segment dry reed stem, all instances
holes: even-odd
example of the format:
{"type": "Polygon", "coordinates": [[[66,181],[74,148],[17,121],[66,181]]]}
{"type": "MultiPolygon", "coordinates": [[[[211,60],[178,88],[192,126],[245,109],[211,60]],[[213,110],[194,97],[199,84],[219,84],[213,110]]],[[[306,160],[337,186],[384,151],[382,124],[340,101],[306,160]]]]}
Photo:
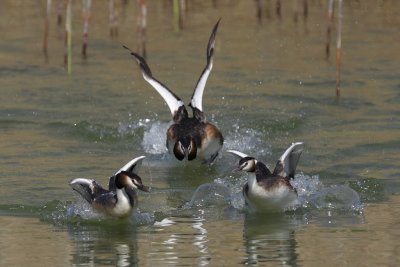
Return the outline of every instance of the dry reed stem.
{"type": "Polygon", "coordinates": [[[58,1],[57,14],[57,25],[60,26],[62,25],[62,15],[64,12],[65,4],[66,0],[60,0],[58,1]]]}
{"type": "Polygon", "coordinates": [[[282,11],[282,5],[281,0],[276,0],[276,14],[278,18],[281,18],[282,16],[281,9],[282,11]]]}
{"type": "Polygon", "coordinates": [[[87,57],[88,36],[91,12],[92,0],[83,0],[83,8],[82,6],[83,14],[83,34],[82,53],[82,57],[85,58],[87,57]]]}
{"type": "Polygon", "coordinates": [[[64,59],[64,63],[67,68],[67,73],[70,75],[72,72],[72,0],[67,0],[66,16],[65,31],[65,46],[64,59]]]}
{"type": "Polygon", "coordinates": [[[338,24],[337,33],[336,52],[336,96],[340,96],[340,91],[341,79],[340,75],[341,65],[341,43],[342,25],[342,21],[343,13],[342,6],[343,2],[342,0],[338,0],[338,24]]]}
{"type": "Polygon", "coordinates": [[[138,9],[137,30],[139,38],[138,39],[138,47],[137,51],[145,58],[147,57],[146,48],[146,37],[147,17],[147,10],[146,1],[144,0],[137,0],[138,8],[138,9]]]}
{"type": "Polygon", "coordinates": [[[334,0],[329,0],[328,4],[327,21],[327,37],[325,53],[326,53],[326,59],[329,59],[330,54],[330,50],[331,34],[333,23],[334,4],[334,0]]]}
{"type": "Polygon", "coordinates": [[[118,13],[115,1],[113,0],[109,0],[109,18],[110,36],[113,37],[113,38],[118,36],[118,13]]]}
{"type": "Polygon", "coordinates": [[[43,43],[43,51],[45,55],[46,61],[47,63],[48,53],[48,38],[49,26],[49,22],[51,10],[51,6],[52,0],[47,0],[46,11],[45,25],[43,43]]]}
{"type": "Polygon", "coordinates": [[[186,0],[174,0],[172,1],[173,21],[173,25],[175,32],[178,32],[184,28],[184,25],[185,15],[187,11],[187,4],[186,0]]]}

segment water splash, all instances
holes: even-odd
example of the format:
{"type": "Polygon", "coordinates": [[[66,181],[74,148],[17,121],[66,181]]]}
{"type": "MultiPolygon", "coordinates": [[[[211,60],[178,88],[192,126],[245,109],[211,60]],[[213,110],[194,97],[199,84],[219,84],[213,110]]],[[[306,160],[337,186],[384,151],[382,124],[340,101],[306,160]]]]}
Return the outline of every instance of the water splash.
{"type": "Polygon", "coordinates": [[[134,133],[139,129],[141,130],[145,129],[144,130],[148,129],[150,124],[154,123],[154,121],[150,119],[146,118],[142,119],[138,119],[137,121],[131,122],[125,123],[127,122],[119,122],[118,127],[118,132],[121,136],[130,135],[134,133]]]}
{"type": "Polygon", "coordinates": [[[362,211],[363,206],[360,200],[360,197],[357,192],[346,185],[332,185],[321,190],[311,195],[310,196],[307,201],[309,205],[318,209],[332,209],[346,211],[362,211]]]}
{"type": "Polygon", "coordinates": [[[41,208],[39,217],[42,221],[49,222],[59,226],[71,223],[76,223],[82,221],[96,221],[100,220],[105,217],[93,211],[90,206],[87,202],[80,199],[75,202],[69,202],[71,201],[63,202],[55,200],[47,203],[41,208]]]}
{"type": "Polygon", "coordinates": [[[90,204],[85,201],[81,200],[78,200],[78,201],[67,206],[66,212],[65,214],[67,218],[67,219],[80,218],[78,219],[88,220],[101,219],[105,217],[94,211],[93,211],[90,205],[90,204]]]}
{"type": "Polygon", "coordinates": [[[238,150],[247,154],[255,156],[261,156],[263,157],[272,155],[271,150],[272,152],[271,146],[263,141],[263,133],[254,129],[240,127],[238,123],[232,124],[232,130],[227,133],[225,137],[224,146],[225,149],[231,149],[238,150]]]}
{"type": "Polygon", "coordinates": [[[153,154],[163,154],[167,152],[166,143],[166,132],[170,124],[171,123],[159,122],[161,121],[156,121],[149,124],[145,125],[145,129],[142,144],[142,146],[146,153],[153,154]]]}
{"type": "MultiPolygon", "coordinates": [[[[141,142],[141,146],[146,153],[153,155],[161,155],[167,153],[166,142],[166,133],[172,122],[163,122],[156,120],[144,119],[140,119],[138,123],[132,124],[126,124],[120,123],[118,132],[121,134],[128,134],[132,131],[137,132],[140,128],[143,132],[143,138],[141,142]]],[[[271,155],[271,146],[267,144],[263,141],[263,133],[260,131],[248,128],[241,127],[238,123],[235,123],[229,132],[224,133],[224,150],[227,149],[246,150],[246,153],[252,154],[252,155],[265,157],[271,155]]]]}
{"type": "MultiPolygon", "coordinates": [[[[284,214],[289,215],[293,214],[299,218],[303,218],[303,223],[308,223],[313,220],[319,224],[331,226],[362,222],[362,213],[364,205],[360,199],[359,194],[349,186],[344,184],[324,186],[317,175],[311,176],[298,173],[292,183],[299,193],[299,204],[288,209],[284,214]]],[[[247,210],[241,190],[249,174],[244,174],[239,177],[228,176],[223,178],[217,178],[213,182],[200,185],[194,192],[190,200],[181,208],[171,208],[163,205],[158,212],[137,210],[128,219],[122,220],[131,225],[151,225],[173,215],[180,217],[190,217],[197,214],[207,214],[207,216],[229,216],[234,217],[247,212],[247,210]]],[[[78,196],[76,201],[50,201],[41,207],[21,206],[1,206],[2,214],[6,209],[14,215],[39,216],[41,220],[58,226],[87,224],[104,225],[113,224],[120,220],[106,217],[93,211],[90,205],[78,196]]]]}
{"type": "Polygon", "coordinates": [[[89,204],[78,196],[75,202],[68,201],[64,202],[56,200],[51,201],[40,207],[36,213],[31,215],[35,216],[39,215],[40,220],[59,226],[69,225],[92,224],[111,224],[118,222],[125,221],[133,225],[152,225],[155,221],[155,217],[153,213],[149,212],[142,212],[138,209],[133,212],[132,215],[127,218],[120,219],[118,218],[108,217],[100,213],[95,212],[89,204]]]}
{"type": "Polygon", "coordinates": [[[338,185],[324,186],[320,180],[318,175],[310,176],[302,174],[298,174],[292,182],[293,187],[297,190],[299,198],[299,204],[291,208],[293,210],[300,209],[298,208],[324,210],[326,209],[355,212],[361,212],[363,208],[363,205],[360,199],[360,196],[357,192],[347,185],[338,185]]]}
{"type": "MultiPolygon", "coordinates": [[[[298,191],[298,201],[291,206],[287,207],[286,211],[295,212],[301,212],[324,211],[328,210],[332,212],[348,212],[361,213],[364,206],[360,199],[360,195],[348,185],[338,185],[324,186],[320,180],[318,175],[309,176],[301,173],[296,175],[292,182],[293,187],[298,191]]],[[[252,174],[244,174],[237,179],[231,175],[226,178],[216,178],[213,183],[207,183],[199,186],[194,193],[191,199],[185,207],[204,207],[229,205],[239,211],[247,211],[242,191],[243,186],[247,180],[247,175],[254,175],[252,174]]]]}
{"type": "Polygon", "coordinates": [[[141,212],[138,210],[136,210],[133,214],[133,218],[134,222],[138,225],[153,225],[156,221],[156,219],[154,213],[150,212],[141,212]]]}
{"type": "Polygon", "coordinates": [[[220,206],[229,205],[231,192],[229,188],[224,185],[220,183],[214,183],[208,183],[200,185],[196,190],[188,204],[189,207],[201,207],[216,206],[220,206]]]}
{"type": "MultiPolygon", "coordinates": [[[[299,203],[287,209],[291,211],[302,211],[331,209],[332,210],[358,210],[362,209],[362,205],[359,194],[350,187],[346,185],[325,187],[320,180],[318,175],[312,176],[302,174],[298,174],[292,182],[298,193],[299,198],[299,203]]],[[[252,174],[243,174],[239,177],[229,175],[231,169],[226,163],[229,159],[222,158],[216,162],[216,168],[219,168],[223,178],[216,178],[213,183],[207,183],[199,186],[190,199],[183,208],[201,208],[210,207],[225,208],[228,206],[240,212],[247,210],[242,193],[242,188],[247,180],[247,176],[252,174]]],[[[156,155],[163,155],[168,152],[165,146],[166,140],[166,131],[171,123],[147,119],[141,119],[137,122],[133,123],[120,123],[116,132],[118,136],[122,137],[127,135],[136,134],[141,131],[143,134],[141,145],[147,154],[156,155]]],[[[241,127],[237,121],[231,128],[232,130],[225,134],[225,141],[224,148],[241,150],[246,153],[259,157],[273,156],[271,146],[265,143],[263,131],[249,128],[241,127]]],[[[68,206],[66,213],[67,218],[94,219],[99,219],[87,204],[78,203],[68,206]]],[[[135,219],[141,223],[145,224],[149,224],[155,221],[154,214],[140,214],[135,219]]],[[[158,158],[160,157],[153,157],[153,163],[163,163],[167,166],[174,165],[165,158],[169,157],[158,158]]],[[[170,207],[168,207],[168,211],[162,212],[164,215],[170,211],[170,207]]],[[[80,127],[87,128],[87,125],[80,125],[80,127]]]]}
{"type": "Polygon", "coordinates": [[[373,202],[382,201],[386,199],[387,197],[385,194],[385,187],[382,180],[378,179],[370,178],[365,178],[367,179],[362,179],[354,181],[350,181],[349,184],[350,187],[355,190],[360,194],[361,201],[364,202],[373,202]]]}
{"type": "Polygon", "coordinates": [[[302,173],[300,173],[295,176],[295,177],[291,182],[292,186],[296,189],[299,197],[303,198],[307,197],[321,189],[323,186],[321,181],[320,180],[318,175],[309,176],[302,173]]]}
{"type": "Polygon", "coordinates": [[[109,126],[102,124],[97,123],[93,123],[86,121],[81,121],[76,123],[54,122],[49,123],[45,126],[51,131],[58,135],[64,135],[69,136],[74,138],[78,138],[91,141],[108,143],[112,143],[122,141],[126,141],[126,139],[131,139],[141,135],[141,128],[140,123],[131,124],[119,123],[118,127],[109,126]]]}
{"type": "Polygon", "coordinates": [[[218,178],[213,181],[216,183],[225,186],[225,187],[230,189],[230,203],[232,207],[240,211],[244,210],[245,206],[245,203],[242,192],[242,188],[247,178],[243,176],[238,179],[236,179],[232,176],[228,176],[228,179],[224,179],[218,178]]]}

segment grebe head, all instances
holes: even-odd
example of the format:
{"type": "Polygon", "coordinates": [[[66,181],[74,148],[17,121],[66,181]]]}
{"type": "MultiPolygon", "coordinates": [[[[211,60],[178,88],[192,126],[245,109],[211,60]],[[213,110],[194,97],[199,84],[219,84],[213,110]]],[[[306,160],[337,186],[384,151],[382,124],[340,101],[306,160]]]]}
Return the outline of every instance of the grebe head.
{"type": "Polygon", "coordinates": [[[137,175],[133,173],[129,173],[125,171],[122,171],[116,175],[115,182],[116,187],[117,189],[130,188],[137,189],[141,190],[145,192],[149,192],[149,191],[148,187],[143,184],[141,178],[137,175]]]}
{"type": "Polygon", "coordinates": [[[249,172],[255,172],[255,169],[257,161],[255,158],[251,157],[244,157],[239,160],[239,162],[237,170],[241,170],[249,172]]]}
{"type": "Polygon", "coordinates": [[[173,150],[175,157],[179,160],[183,160],[186,156],[189,161],[190,161],[196,158],[197,154],[197,146],[193,138],[189,137],[185,137],[178,140],[175,145],[173,150]]]}

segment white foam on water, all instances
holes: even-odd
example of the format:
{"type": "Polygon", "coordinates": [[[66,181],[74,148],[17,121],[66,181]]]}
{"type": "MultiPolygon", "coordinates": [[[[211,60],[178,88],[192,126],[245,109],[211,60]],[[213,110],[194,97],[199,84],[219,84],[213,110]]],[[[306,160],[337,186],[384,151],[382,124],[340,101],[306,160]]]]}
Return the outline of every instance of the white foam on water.
{"type": "MultiPolygon", "coordinates": [[[[341,211],[359,212],[362,211],[363,205],[361,202],[359,194],[347,185],[334,185],[325,187],[320,180],[318,175],[311,176],[300,173],[295,176],[291,183],[298,193],[298,200],[289,206],[284,210],[290,211],[294,211],[301,208],[318,210],[327,209],[341,211]]],[[[255,175],[253,174],[243,174],[239,179],[233,180],[231,176],[227,178],[218,178],[214,180],[214,184],[221,184],[224,188],[229,188],[230,193],[230,205],[237,210],[245,210],[246,208],[245,201],[242,192],[242,188],[247,180],[247,175],[255,175]]],[[[195,199],[196,203],[209,202],[208,198],[213,195],[208,195],[203,193],[204,194],[195,194],[191,200],[195,199]]],[[[202,187],[201,185],[198,190],[202,187]]]]}
{"type": "Polygon", "coordinates": [[[320,180],[318,175],[309,176],[302,173],[298,174],[296,174],[294,179],[291,182],[292,186],[296,189],[299,197],[301,198],[306,197],[316,192],[322,188],[323,186],[320,180]]]}
{"type": "Polygon", "coordinates": [[[104,218],[104,216],[103,215],[98,213],[93,210],[90,204],[83,200],[78,200],[78,201],[72,204],[67,207],[67,218],[81,218],[87,220],[104,218]]]}
{"type": "Polygon", "coordinates": [[[231,193],[229,188],[221,183],[217,183],[213,182],[214,183],[208,183],[200,185],[196,190],[193,195],[188,205],[191,207],[221,206],[229,204],[230,197],[231,193]]]}
{"type": "Polygon", "coordinates": [[[122,136],[134,133],[137,129],[142,128],[147,128],[150,123],[152,122],[150,119],[146,118],[144,119],[139,119],[138,122],[132,123],[125,123],[119,122],[117,132],[122,136]]]}
{"type": "Polygon", "coordinates": [[[135,210],[132,217],[137,224],[142,225],[152,225],[155,221],[155,217],[153,213],[147,212],[140,212],[139,210],[135,210]]]}
{"type": "MultiPolygon", "coordinates": [[[[322,209],[326,208],[337,209],[359,210],[362,206],[358,193],[352,189],[347,185],[340,185],[325,187],[320,180],[318,175],[309,176],[302,173],[296,175],[291,182],[298,194],[298,202],[287,209],[294,210],[301,208],[322,209]]],[[[247,180],[247,175],[255,175],[253,174],[243,174],[238,178],[232,179],[233,177],[229,175],[224,178],[216,178],[213,183],[201,185],[195,192],[187,206],[208,206],[217,203],[225,203],[227,198],[231,206],[238,210],[245,210],[245,204],[241,189],[247,180]]],[[[232,130],[224,134],[225,139],[223,150],[232,149],[237,150],[256,157],[263,161],[267,157],[271,158],[272,154],[271,145],[264,142],[264,134],[260,131],[248,128],[242,128],[237,123],[231,126],[232,130]]],[[[168,154],[166,146],[166,132],[171,123],[142,119],[135,125],[129,127],[140,127],[144,128],[142,147],[147,154],[158,155],[168,154]]],[[[233,161],[231,166],[236,166],[236,160],[224,155],[222,159],[216,159],[216,164],[223,167],[222,172],[229,171],[230,167],[227,163],[233,161]]],[[[162,162],[168,165],[174,165],[175,160],[164,157],[157,160],[157,164],[162,162]]]]}
{"type": "Polygon", "coordinates": [[[317,192],[309,197],[309,203],[318,209],[328,209],[354,211],[361,211],[363,207],[358,193],[347,185],[332,185],[321,190],[317,192]]]}
{"type": "Polygon", "coordinates": [[[299,206],[294,208],[304,207],[302,208],[321,209],[326,209],[348,211],[353,211],[360,212],[363,208],[363,204],[362,204],[358,193],[347,185],[338,185],[324,186],[320,180],[318,175],[310,176],[302,174],[297,174],[292,182],[293,187],[297,190],[299,198],[299,206]]]}
{"type": "Polygon", "coordinates": [[[145,129],[143,138],[142,142],[142,146],[146,153],[153,154],[163,154],[167,152],[166,143],[166,134],[167,130],[171,123],[168,123],[156,121],[149,124],[149,125],[145,126],[145,129]]]}
{"type": "MultiPolygon", "coordinates": [[[[271,146],[267,144],[263,141],[263,134],[257,130],[246,128],[242,128],[237,124],[233,124],[233,131],[224,133],[224,145],[223,150],[232,149],[238,150],[254,156],[264,158],[271,155],[271,146]]],[[[154,155],[166,154],[168,151],[166,145],[166,132],[172,122],[167,122],[155,121],[148,119],[140,119],[138,123],[126,125],[127,124],[120,124],[119,131],[121,133],[131,132],[138,128],[144,128],[143,138],[141,145],[146,153],[154,155]]]]}
{"type": "Polygon", "coordinates": [[[264,142],[262,136],[263,136],[262,132],[252,129],[246,128],[242,128],[237,124],[233,124],[233,131],[227,133],[225,137],[224,145],[224,149],[228,150],[229,149],[237,150],[246,154],[257,157],[265,158],[266,155],[272,156],[271,150],[271,146],[264,142]]]}
{"type": "Polygon", "coordinates": [[[218,178],[213,181],[217,184],[220,184],[230,189],[230,203],[232,207],[238,210],[243,210],[245,207],[245,201],[242,193],[242,189],[244,184],[247,179],[247,178],[244,176],[248,174],[244,174],[244,175],[240,177],[240,180],[232,181],[231,180],[232,177],[228,177],[231,179],[224,179],[218,178]]]}

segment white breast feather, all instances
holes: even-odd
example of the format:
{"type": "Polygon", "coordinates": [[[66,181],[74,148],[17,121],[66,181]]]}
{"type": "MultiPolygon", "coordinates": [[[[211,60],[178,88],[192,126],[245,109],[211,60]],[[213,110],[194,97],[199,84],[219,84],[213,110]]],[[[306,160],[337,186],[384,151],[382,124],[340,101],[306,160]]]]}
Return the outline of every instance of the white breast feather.
{"type": "Polygon", "coordinates": [[[129,199],[124,189],[118,189],[116,190],[117,198],[118,200],[116,205],[112,211],[113,215],[117,216],[121,216],[125,215],[130,212],[130,211],[132,208],[130,204],[129,199]]]}
{"type": "Polygon", "coordinates": [[[258,185],[255,176],[251,175],[248,179],[249,190],[246,199],[247,203],[253,208],[260,211],[265,210],[283,210],[296,202],[297,196],[293,191],[286,187],[279,187],[272,190],[266,190],[258,185]]]}

